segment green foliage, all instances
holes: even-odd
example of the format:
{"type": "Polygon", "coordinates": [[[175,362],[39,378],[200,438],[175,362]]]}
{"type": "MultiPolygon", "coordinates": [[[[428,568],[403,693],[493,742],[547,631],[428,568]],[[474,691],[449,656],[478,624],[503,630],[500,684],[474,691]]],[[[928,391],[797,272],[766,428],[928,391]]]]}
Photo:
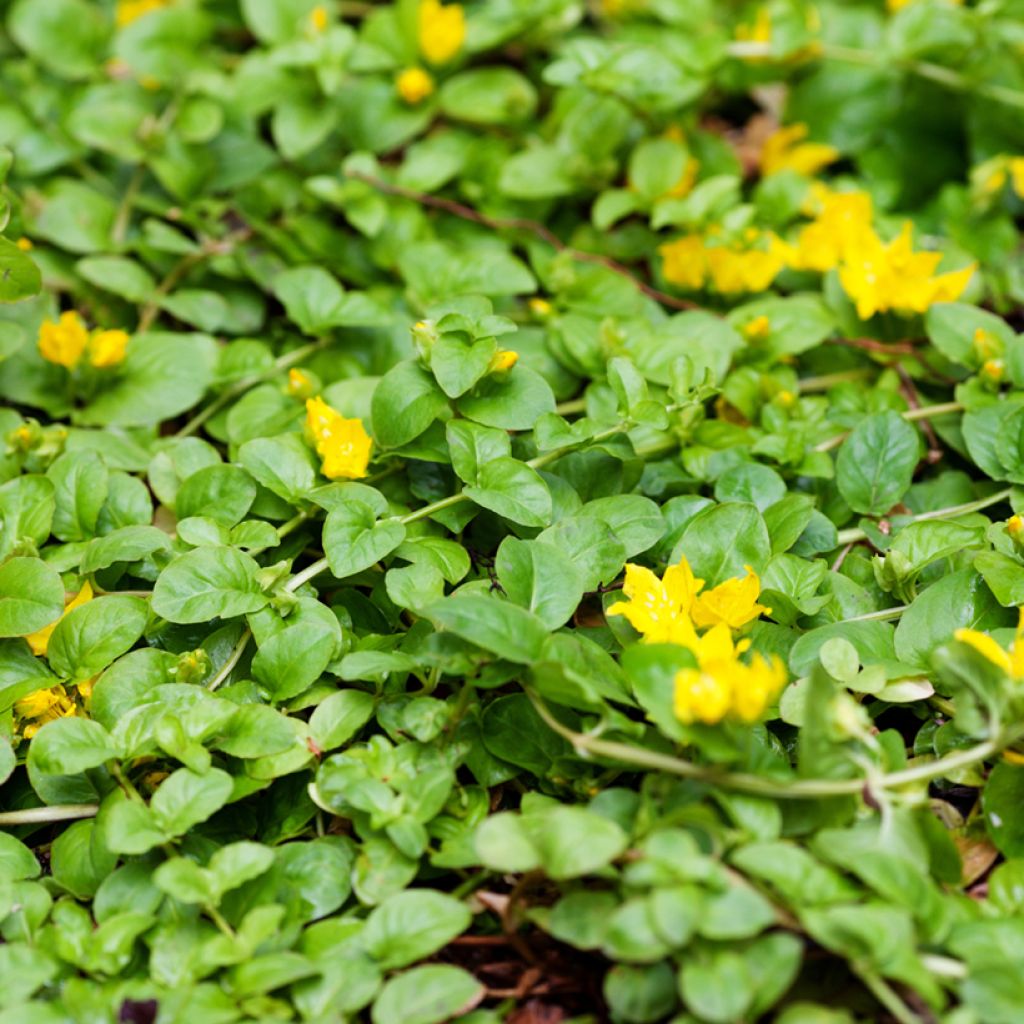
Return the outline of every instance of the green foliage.
{"type": "Polygon", "coordinates": [[[771,0],[763,6],[645,0],[363,3],[340,0],[13,0],[0,18],[0,1024],[103,1021],[433,1024],[552,1018],[642,1024],[925,1022],[1017,1024],[1024,995],[1019,966],[1024,940],[1024,633],[1024,373],[1022,223],[1024,206],[1020,3],[771,0]]]}

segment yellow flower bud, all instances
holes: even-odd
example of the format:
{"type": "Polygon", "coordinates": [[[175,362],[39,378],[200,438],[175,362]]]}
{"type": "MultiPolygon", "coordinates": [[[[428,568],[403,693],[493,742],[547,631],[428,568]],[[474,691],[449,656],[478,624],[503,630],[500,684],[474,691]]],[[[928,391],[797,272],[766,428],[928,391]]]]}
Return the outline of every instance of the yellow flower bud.
{"type": "Polygon", "coordinates": [[[510,350],[499,350],[492,358],[489,365],[488,372],[493,373],[508,371],[515,365],[519,358],[517,352],[510,350]]]}
{"type": "Polygon", "coordinates": [[[326,7],[322,4],[314,7],[309,16],[309,24],[313,31],[317,33],[322,33],[327,27],[329,22],[328,13],[326,7]]]}
{"type": "Polygon", "coordinates": [[[795,394],[786,388],[778,393],[777,397],[780,404],[785,408],[792,408],[796,403],[797,399],[795,394]]]}
{"type": "Polygon", "coordinates": [[[23,236],[17,239],[16,244],[17,248],[26,252],[32,250],[34,246],[31,240],[23,236]]]}
{"type": "Polygon", "coordinates": [[[1004,375],[1005,365],[1002,359],[989,359],[982,365],[982,373],[993,382],[998,382],[1004,375]]]}
{"type": "Polygon", "coordinates": [[[538,318],[543,319],[549,317],[553,311],[553,305],[547,300],[540,297],[534,297],[528,300],[528,306],[532,314],[538,318]]]}
{"type": "Polygon", "coordinates": [[[313,382],[310,377],[305,371],[294,367],[289,370],[288,377],[287,391],[290,396],[302,399],[307,399],[311,397],[315,389],[313,382]]]}
{"type": "Polygon", "coordinates": [[[745,324],[741,329],[741,334],[749,341],[754,341],[763,339],[769,334],[771,327],[769,318],[765,315],[759,315],[745,324]]]}
{"type": "Polygon", "coordinates": [[[396,88],[399,95],[404,102],[410,105],[417,105],[432,94],[434,90],[434,81],[429,73],[418,67],[410,67],[400,72],[396,79],[396,88]]]}
{"type": "Polygon", "coordinates": [[[1010,536],[1015,539],[1021,536],[1024,531],[1024,520],[1020,515],[1014,514],[1007,522],[1007,531],[1010,536]]]}

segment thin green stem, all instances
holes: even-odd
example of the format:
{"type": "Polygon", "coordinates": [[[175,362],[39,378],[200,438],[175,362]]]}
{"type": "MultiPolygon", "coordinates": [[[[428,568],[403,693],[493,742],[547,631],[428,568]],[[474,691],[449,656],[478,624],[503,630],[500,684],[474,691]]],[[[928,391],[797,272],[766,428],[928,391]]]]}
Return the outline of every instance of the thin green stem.
{"type": "Polygon", "coordinates": [[[798,390],[802,393],[827,390],[837,384],[862,379],[871,375],[874,371],[868,368],[860,368],[817,376],[813,376],[800,379],[797,383],[798,390]]]}
{"type": "Polygon", "coordinates": [[[840,621],[845,623],[867,621],[886,621],[899,618],[907,608],[907,605],[902,605],[854,616],[840,621]]]}
{"type": "Polygon", "coordinates": [[[294,350],[279,358],[266,370],[246,378],[227,388],[208,405],[193,416],[173,437],[178,438],[190,436],[208,420],[233,400],[255,386],[275,377],[284,370],[301,361],[327,345],[330,339],[323,338],[294,350]]]}
{"type": "Polygon", "coordinates": [[[142,334],[149,330],[159,313],[161,306],[161,300],[194,268],[212,255],[212,251],[204,249],[184,255],[157,286],[149,300],[141,312],[135,333],[142,334]]]}
{"type": "Polygon", "coordinates": [[[779,799],[809,799],[859,794],[869,785],[874,790],[893,789],[942,777],[984,760],[1024,737],[1024,726],[1019,725],[983,742],[941,758],[888,774],[880,774],[872,779],[860,778],[836,780],[822,779],[773,780],[765,777],[744,773],[727,772],[649,750],[576,732],[558,721],[539,697],[529,688],[527,694],[543,721],[579,751],[733,790],[779,799]]]}
{"type": "Polygon", "coordinates": [[[564,416],[584,412],[586,408],[586,402],[585,398],[578,398],[576,399],[568,400],[558,404],[555,408],[555,412],[559,415],[564,416]]]}
{"type": "Polygon", "coordinates": [[[94,817],[99,809],[97,804],[70,804],[68,805],[55,805],[12,811],[0,812],[0,827],[13,827],[23,825],[41,824],[94,817]]]}
{"type": "Polygon", "coordinates": [[[124,242],[130,222],[135,201],[146,173],[146,167],[145,163],[139,163],[135,167],[119,203],[111,231],[111,239],[116,247],[120,247],[124,242]]]}
{"type": "Polygon", "coordinates": [[[921,1024],[922,1020],[902,999],[887,981],[875,971],[851,962],[850,966],[876,999],[899,1024],[921,1024]]]}
{"type": "MultiPolygon", "coordinates": [[[[1007,500],[1012,492],[1012,488],[1006,488],[986,497],[975,501],[930,512],[920,514],[911,518],[911,522],[919,522],[940,519],[953,518],[979,511],[1007,500]]],[[[851,528],[837,532],[837,548],[866,539],[867,535],[861,528],[851,528]]]]}
{"type": "Polygon", "coordinates": [[[277,534],[279,539],[283,539],[309,519],[312,514],[308,511],[301,511],[277,528],[277,534]]]}
{"type": "MultiPolygon", "coordinates": [[[[895,61],[884,50],[870,51],[857,48],[825,43],[820,46],[819,53],[821,57],[868,67],[906,72],[935,82],[955,91],[970,93],[991,99],[1008,106],[1024,110],[1024,92],[996,83],[976,81],[956,70],[930,62],[910,60],[904,61],[895,61]]],[[[737,41],[727,45],[727,51],[731,56],[743,59],[769,59],[773,57],[771,44],[752,41],[737,41]]]]}
{"type": "MultiPolygon", "coordinates": [[[[964,408],[961,403],[953,401],[904,411],[901,415],[904,420],[909,421],[923,420],[960,411],[964,408]]],[[[813,451],[818,452],[827,452],[840,446],[849,435],[851,431],[846,431],[814,446],[813,451]]]]}
{"type": "Polygon", "coordinates": [[[215,691],[228,677],[239,662],[252,635],[250,629],[245,628],[224,664],[207,685],[209,691],[215,691]]]}

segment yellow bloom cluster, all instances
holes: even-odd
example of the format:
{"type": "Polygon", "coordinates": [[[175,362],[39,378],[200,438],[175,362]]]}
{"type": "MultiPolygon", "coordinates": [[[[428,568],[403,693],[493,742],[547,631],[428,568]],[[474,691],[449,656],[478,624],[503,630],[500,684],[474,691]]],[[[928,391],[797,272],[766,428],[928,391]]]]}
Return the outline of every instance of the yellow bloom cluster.
{"type": "Polygon", "coordinates": [[[1019,618],[1014,639],[1009,651],[1005,651],[990,635],[973,629],[963,628],[957,630],[954,635],[956,640],[970,645],[1014,680],[1024,680],[1024,606],[1019,611],[1019,618]]]}
{"type": "Polygon", "coordinates": [[[421,0],[418,10],[418,38],[419,50],[428,62],[435,65],[446,63],[454,57],[462,47],[465,39],[466,27],[463,7],[459,4],[444,5],[437,0],[421,0]]]}
{"type": "Polygon", "coordinates": [[[690,234],[658,247],[663,260],[663,272],[667,282],[689,290],[698,290],[708,284],[720,293],[727,294],[764,291],[785,265],[782,251],[774,235],[751,228],[743,245],[712,242],[697,234],[690,234]]]}
{"type": "Polygon", "coordinates": [[[77,365],[86,353],[91,366],[102,369],[118,365],[124,358],[131,337],[124,331],[117,329],[88,331],[84,322],[76,311],[68,311],[61,314],[57,321],[45,320],[40,327],[38,337],[38,349],[45,360],[73,370],[77,365]]]}
{"type": "MultiPolygon", "coordinates": [[[[27,739],[31,739],[42,725],[59,718],[73,716],[79,712],[80,708],[73,695],[61,684],[52,687],[35,691],[17,701],[13,708],[17,721],[17,731],[27,739]]],[[[59,621],[76,608],[93,599],[93,591],[87,580],[79,592],[66,603],[64,611],[58,620],[25,637],[34,655],[46,656],[50,639],[59,621]]],[[[84,681],[76,686],[78,696],[84,700],[91,696],[92,680],[84,681]]]]}
{"type": "Polygon", "coordinates": [[[760,159],[761,172],[765,176],[786,170],[791,170],[807,176],[812,176],[839,158],[839,150],[828,144],[805,141],[809,130],[805,124],[797,123],[781,127],[766,140],[761,150],[760,159]]]}
{"type": "Polygon", "coordinates": [[[169,6],[173,0],[118,0],[115,11],[115,22],[119,28],[126,26],[145,15],[169,6]]]}
{"type": "Polygon", "coordinates": [[[608,615],[623,615],[642,636],[645,643],[675,643],[688,648],[695,657],[698,667],[677,672],[674,682],[674,712],[682,722],[714,724],[728,717],[749,723],[758,720],[786,683],[784,664],[774,655],[770,660],[756,654],[748,663],[738,659],[749,648],[749,639],[736,641],[731,633],[771,610],[759,604],[760,578],[748,567],[745,577],[731,579],[703,593],[704,581],[695,577],[685,556],[677,565],[669,567],[661,580],[650,570],[634,564],[627,564],[623,592],[627,599],[609,606],[608,615]]]}
{"type": "Polygon", "coordinates": [[[778,241],[775,247],[788,267],[823,272],[838,268],[840,282],[847,294],[855,303],[859,317],[866,320],[877,313],[891,311],[924,313],[935,303],[955,301],[963,292],[975,270],[973,264],[959,270],[937,275],[935,271],[942,258],[940,253],[913,251],[912,225],[907,221],[898,236],[887,243],[872,228],[872,204],[870,196],[863,192],[836,192],[819,183],[811,189],[811,204],[816,213],[813,220],[801,229],[794,244],[778,241]]]}
{"type": "Polygon", "coordinates": [[[314,440],[316,450],[322,461],[322,473],[329,479],[357,479],[365,477],[373,443],[359,418],[347,419],[326,403],[319,396],[306,402],[308,428],[314,440]]]}

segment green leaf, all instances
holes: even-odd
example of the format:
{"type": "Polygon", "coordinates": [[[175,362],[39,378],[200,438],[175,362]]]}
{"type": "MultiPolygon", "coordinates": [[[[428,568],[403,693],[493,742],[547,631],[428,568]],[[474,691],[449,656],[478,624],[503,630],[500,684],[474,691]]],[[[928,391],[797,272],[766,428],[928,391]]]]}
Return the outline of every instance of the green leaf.
{"type": "Polygon", "coordinates": [[[763,519],[753,504],[731,502],[703,509],[688,524],[670,559],[674,563],[684,554],[688,560],[696,577],[704,579],[706,587],[716,586],[727,579],[745,576],[747,565],[758,574],[763,573],[771,556],[770,540],[763,519]]]}
{"type": "Polygon", "coordinates": [[[556,629],[565,624],[575,611],[583,595],[583,587],[580,575],[573,562],[555,546],[541,541],[525,541],[508,536],[498,548],[495,565],[498,580],[509,599],[534,613],[548,629],[556,629]]]}
{"type": "Polygon", "coordinates": [[[186,553],[173,560],[160,575],[153,590],[152,605],[154,612],[171,622],[186,623],[204,622],[214,618],[229,618],[257,611],[267,604],[267,597],[261,592],[256,577],[259,567],[252,558],[232,548],[202,547],[186,553]]]}
{"type": "Polygon", "coordinates": [[[306,497],[317,484],[317,466],[311,449],[298,434],[285,434],[274,437],[257,438],[249,441],[239,447],[237,458],[239,462],[257,482],[288,502],[295,503],[306,497]]]}
{"type": "Polygon", "coordinates": [[[394,895],[373,910],[368,917],[360,937],[361,944],[384,970],[400,968],[424,959],[440,949],[469,927],[472,916],[465,903],[445,894],[428,890],[408,890],[394,895]]]}
{"type": "Polygon", "coordinates": [[[160,785],[153,797],[150,806],[154,823],[171,837],[183,835],[196,825],[208,819],[227,802],[232,790],[231,776],[219,769],[212,768],[202,775],[187,768],[179,768],[168,776],[160,785]]]}
{"type": "Polygon", "coordinates": [[[134,303],[143,303],[151,298],[156,288],[156,282],[148,271],[133,260],[115,256],[88,256],[78,261],[75,268],[83,278],[97,287],[134,303]]]}
{"type": "Polygon", "coordinates": [[[130,649],[142,635],[148,619],[148,610],[144,601],[134,597],[111,595],[97,598],[77,607],[60,619],[49,641],[47,656],[51,666],[58,674],[71,679],[88,679],[97,674],[130,649]]]}
{"type": "Polygon", "coordinates": [[[329,695],[316,706],[309,720],[311,738],[320,750],[329,751],[344,746],[372,717],[375,705],[374,699],[370,694],[357,690],[343,690],[329,695]]]}
{"type": "Polygon", "coordinates": [[[56,504],[52,527],[55,536],[64,541],[88,540],[95,535],[100,512],[108,496],[109,472],[101,457],[92,451],[65,452],[47,469],[47,476],[53,485],[56,504]]]}
{"type": "Polygon", "coordinates": [[[19,0],[10,9],[7,22],[10,33],[15,42],[59,77],[72,80],[86,78],[96,71],[105,54],[105,49],[110,30],[102,12],[84,0],[54,0],[42,5],[29,0],[19,0]],[[69,25],[75,25],[75,32],[67,32],[69,25]]]}
{"type": "Polygon", "coordinates": [[[544,624],[532,613],[509,602],[498,598],[475,594],[459,594],[444,599],[425,610],[426,616],[440,628],[447,630],[499,656],[515,662],[527,664],[539,658],[542,646],[548,634],[544,624]]]}
{"type": "Polygon", "coordinates": [[[470,393],[459,398],[456,404],[461,415],[482,424],[507,430],[526,430],[532,428],[538,418],[555,410],[555,400],[549,384],[537,373],[525,366],[518,364],[500,377],[495,376],[486,378],[470,393]]]}
{"type": "Polygon", "coordinates": [[[895,652],[899,659],[908,664],[925,668],[929,665],[932,654],[939,645],[949,640],[957,629],[968,628],[984,631],[1013,623],[1013,616],[999,604],[981,577],[970,570],[962,570],[944,577],[919,595],[902,616],[895,632],[895,652]]]}
{"type": "Polygon", "coordinates": [[[469,1012],[485,995],[485,987],[465,970],[451,965],[440,964],[418,967],[390,979],[384,986],[373,1005],[371,1016],[374,1024],[437,1024],[469,1012]]]}
{"type": "Polygon", "coordinates": [[[39,293],[42,283],[41,272],[32,259],[7,239],[0,237],[0,303],[13,303],[33,296],[39,293]]]}
{"type": "Polygon", "coordinates": [[[485,463],[481,468],[477,484],[464,487],[463,492],[476,503],[512,521],[525,526],[542,527],[549,524],[552,514],[552,500],[547,485],[535,470],[512,457],[502,456],[485,463]]]}
{"type": "Polygon", "coordinates": [[[439,94],[439,101],[442,111],[451,118],[475,124],[502,125],[524,120],[533,114],[537,101],[537,93],[530,81],[517,71],[507,67],[493,67],[468,70],[457,74],[446,80],[439,94]]]}
{"type": "Polygon", "coordinates": [[[39,559],[24,557],[13,557],[0,565],[0,637],[24,636],[43,628],[59,618],[64,608],[64,586],[57,572],[39,559]]]}
{"type": "Polygon", "coordinates": [[[82,421],[90,425],[147,426],[174,417],[195,405],[203,395],[212,380],[218,350],[213,338],[204,334],[179,334],[160,332],[149,332],[133,336],[117,378],[82,411],[82,421]]]}
{"type": "Polygon", "coordinates": [[[383,316],[364,294],[347,293],[329,272],[319,266],[293,267],[278,275],[274,282],[275,295],[282,302],[289,317],[307,335],[320,335],[335,327],[379,323],[383,316]]]}
{"type": "Polygon", "coordinates": [[[29,762],[32,767],[41,772],[52,775],[71,775],[96,767],[117,756],[118,752],[112,738],[101,725],[88,719],[76,717],[69,717],[55,720],[45,724],[34,737],[29,749],[29,762]]]}
{"type": "Polygon", "coordinates": [[[397,447],[407,443],[422,434],[432,422],[448,409],[448,400],[431,375],[414,360],[407,360],[397,364],[381,379],[374,390],[371,405],[374,435],[383,447],[397,447]]]}
{"type": "Polygon", "coordinates": [[[354,499],[330,511],[325,521],[323,532],[323,547],[332,572],[338,579],[350,576],[369,568],[388,555],[404,541],[406,533],[405,526],[396,519],[378,521],[374,510],[363,502],[354,499]]]}
{"type": "Polygon", "coordinates": [[[921,444],[917,431],[895,412],[890,410],[866,417],[857,425],[840,447],[836,463],[836,482],[842,496],[854,511],[868,515],[884,515],[903,497],[909,487],[921,453],[921,444]]]}

